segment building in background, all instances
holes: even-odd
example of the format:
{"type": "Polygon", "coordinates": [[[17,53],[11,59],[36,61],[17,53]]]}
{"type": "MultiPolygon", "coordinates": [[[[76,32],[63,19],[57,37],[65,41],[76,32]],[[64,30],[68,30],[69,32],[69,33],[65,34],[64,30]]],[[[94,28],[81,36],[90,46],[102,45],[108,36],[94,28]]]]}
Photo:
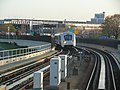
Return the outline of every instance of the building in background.
{"type": "Polygon", "coordinates": [[[0,20],[0,25],[3,24],[4,24],[4,20],[0,20]]]}
{"type": "Polygon", "coordinates": [[[30,19],[3,19],[5,20],[0,20],[0,24],[12,24],[15,28],[18,33],[19,31],[20,36],[21,35],[25,33],[31,33],[32,35],[35,34],[39,34],[43,35],[46,34],[44,35],[48,34],[60,32],[66,31],[67,29],[66,30],[67,27],[64,21],[50,20],[44,20],[30,19]]]}
{"type": "Polygon", "coordinates": [[[101,13],[96,13],[94,17],[95,18],[91,18],[91,23],[98,24],[100,24],[104,22],[105,14],[105,12],[101,13]]]}
{"type": "Polygon", "coordinates": [[[74,33],[78,35],[75,36],[82,38],[91,38],[99,36],[102,32],[101,24],[85,23],[81,23],[77,24],[74,24],[74,27],[73,24],[69,30],[73,30],[74,33]]]}
{"type": "Polygon", "coordinates": [[[104,21],[105,16],[105,12],[101,13],[96,13],[94,17],[95,18],[91,18],[91,21],[82,22],[80,21],[67,21],[66,19],[62,21],[56,20],[48,20],[32,19],[8,19],[0,20],[0,24],[11,24],[15,27],[16,31],[17,32],[21,34],[19,35],[25,34],[23,33],[28,33],[32,35],[37,35],[35,34],[44,35],[51,35],[51,33],[53,34],[57,33],[62,32],[73,30],[75,34],[80,35],[84,38],[85,37],[90,37],[94,35],[99,35],[101,32],[101,25],[104,21]]]}

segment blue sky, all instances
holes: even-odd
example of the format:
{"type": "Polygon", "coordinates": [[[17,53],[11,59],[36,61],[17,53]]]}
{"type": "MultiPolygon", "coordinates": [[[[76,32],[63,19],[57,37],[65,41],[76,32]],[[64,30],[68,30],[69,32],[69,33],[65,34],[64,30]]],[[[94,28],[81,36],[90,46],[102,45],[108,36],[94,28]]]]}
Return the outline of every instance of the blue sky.
{"type": "Polygon", "coordinates": [[[119,3],[120,5],[120,0],[0,0],[0,17],[1,19],[6,18],[27,18],[44,19],[62,20],[66,19],[67,20],[76,20],[83,21],[90,20],[90,18],[94,17],[94,14],[97,13],[102,13],[104,10],[106,13],[106,15],[117,13],[119,13],[120,15],[120,8],[119,3]]]}

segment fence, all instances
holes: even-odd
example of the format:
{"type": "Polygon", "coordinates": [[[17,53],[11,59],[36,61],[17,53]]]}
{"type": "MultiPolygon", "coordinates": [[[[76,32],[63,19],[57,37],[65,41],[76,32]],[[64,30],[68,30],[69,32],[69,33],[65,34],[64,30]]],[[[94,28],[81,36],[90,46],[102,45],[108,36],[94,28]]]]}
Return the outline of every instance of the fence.
{"type": "Polygon", "coordinates": [[[47,45],[35,46],[26,48],[22,48],[16,49],[6,50],[0,51],[0,65],[2,65],[17,61],[22,60],[36,56],[37,56],[50,50],[51,48],[51,44],[45,44],[47,45]]]}

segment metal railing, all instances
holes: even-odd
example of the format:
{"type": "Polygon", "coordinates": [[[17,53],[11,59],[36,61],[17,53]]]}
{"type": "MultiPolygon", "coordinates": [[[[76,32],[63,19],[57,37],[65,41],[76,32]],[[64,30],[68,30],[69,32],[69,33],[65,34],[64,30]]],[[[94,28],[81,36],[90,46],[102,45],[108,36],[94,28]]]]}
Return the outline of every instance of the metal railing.
{"type": "Polygon", "coordinates": [[[0,60],[9,59],[9,58],[13,58],[26,55],[34,53],[40,52],[44,50],[50,49],[51,48],[51,44],[44,44],[46,45],[34,46],[26,48],[21,48],[8,50],[4,50],[0,51],[0,60]]]}

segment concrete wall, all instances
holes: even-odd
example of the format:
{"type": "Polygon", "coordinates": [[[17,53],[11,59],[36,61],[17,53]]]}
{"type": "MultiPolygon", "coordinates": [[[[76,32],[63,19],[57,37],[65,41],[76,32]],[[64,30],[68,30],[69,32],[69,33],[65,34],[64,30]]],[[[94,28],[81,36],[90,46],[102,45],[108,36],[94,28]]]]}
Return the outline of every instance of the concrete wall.
{"type": "Polygon", "coordinates": [[[36,56],[41,55],[45,53],[50,51],[52,49],[49,49],[39,52],[26,55],[13,58],[11,58],[4,60],[0,60],[0,66],[11,63],[24,60],[31,58],[36,56]]]}
{"type": "Polygon", "coordinates": [[[120,44],[120,41],[116,40],[108,39],[85,39],[77,38],[77,43],[81,43],[94,44],[106,46],[114,48],[118,49],[116,48],[118,48],[118,44],[120,44]]]}
{"type": "MultiPolygon", "coordinates": [[[[25,35],[19,35],[17,36],[9,36],[9,39],[14,39],[27,40],[40,41],[47,42],[51,42],[51,36],[43,36],[37,35],[33,36],[25,35]]],[[[0,35],[0,39],[8,39],[8,36],[4,35],[0,35]]]]}
{"type": "Polygon", "coordinates": [[[11,39],[0,39],[0,42],[5,42],[14,43],[14,42],[18,44],[16,45],[23,46],[30,46],[28,47],[33,46],[37,46],[41,45],[48,44],[47,42],[33,41],[29,40],[23,40],[11,39]]]}

